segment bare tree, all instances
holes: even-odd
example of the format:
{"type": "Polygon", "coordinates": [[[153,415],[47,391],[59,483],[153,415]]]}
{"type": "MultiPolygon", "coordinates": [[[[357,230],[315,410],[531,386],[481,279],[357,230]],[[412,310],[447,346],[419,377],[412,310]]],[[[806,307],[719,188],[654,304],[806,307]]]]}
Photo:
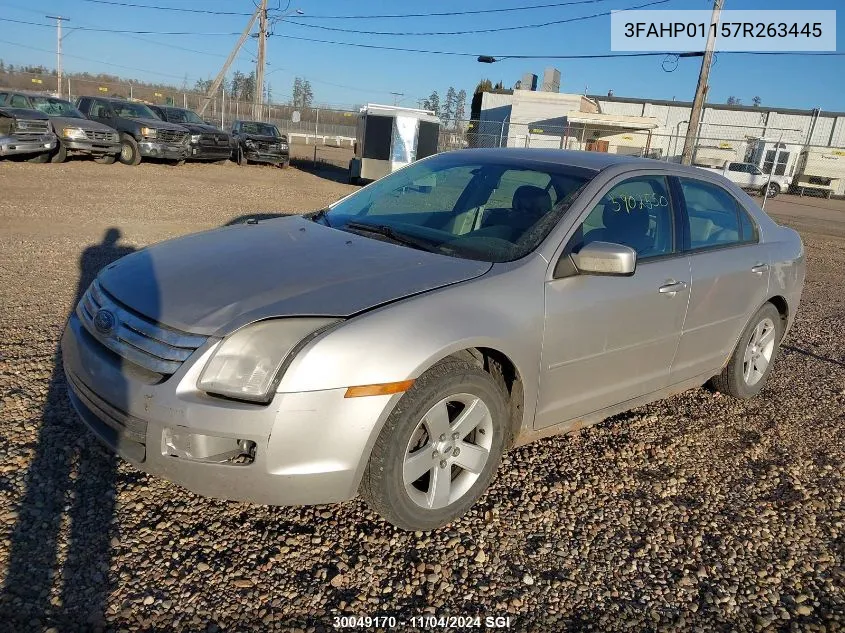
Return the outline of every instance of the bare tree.
{"type": "Polygon", "coordinates": [[[762,101],[761,97],[755,95],[752,99],[752,103],[754,107],[758,107],[760,106],[762,101]]]}
{"type": "Polygon", "coordinates": [[[737,97],[733,96],[729,96],[727,100],[727,105],[741,105],[741,99],[737,97]]]}

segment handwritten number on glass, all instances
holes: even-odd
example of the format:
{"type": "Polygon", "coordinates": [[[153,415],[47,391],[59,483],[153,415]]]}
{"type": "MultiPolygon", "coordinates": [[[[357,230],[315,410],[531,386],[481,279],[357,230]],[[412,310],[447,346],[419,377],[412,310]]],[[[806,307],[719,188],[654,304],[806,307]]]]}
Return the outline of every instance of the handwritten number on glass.
{"type": "Polygon", "coordinates": [[[630,213],[635,210],[650,209],[669,206],[668,199],[662,195],[658,196],[655,192],[650,194],[630,195],[609,196],[614,212],[619,212],[624,209],[626,213],[630,213]]]}

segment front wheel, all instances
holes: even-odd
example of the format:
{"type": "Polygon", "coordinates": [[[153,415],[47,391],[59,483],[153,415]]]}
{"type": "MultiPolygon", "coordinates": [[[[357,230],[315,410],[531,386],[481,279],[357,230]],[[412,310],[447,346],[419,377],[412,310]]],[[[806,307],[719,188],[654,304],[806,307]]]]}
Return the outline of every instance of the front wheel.
{"type": "Polygon", "coordinates": [[[120,162],[125,165],[136,166],[141,163],[141,155],[139,146],[136,140],[131,136],[127,134],[123,134],[121,138],[121,151],[119,157],[120,162]]]}
{"type": "Polygon", "coordinates": [[[49,162],[51,158],[50,152],[45,152],[29,158],[28,157],[27,162],[41,164],[49,162]]]}
{"type": "Polygon", "coordinates": [[[761,193],[768,198],[775,198],[781,191],[780,186],[776,183],[773,182],[768,184],[768,188],[764,186],[761,193]]]}
{"type": "Polygon", "coordinates": [[[59,142],[50,159],[50,162],[55,163],[64,163],[67,159],[68,155],[66,145],[65,147],[63,143],[59,142]]]}
{"type": "Polygon", "coordinates": [[[765,386],[775,361],[783,333],[783,322],[780,314],[773,304],[767,302],[755,314],[746,326],[730,359],[720,374],[711,380],[711,384],[719,391],[739,399],[748,399],[757,395],[765,386]]]}
{"type": "Polygon", "coordinates": [[[504,393],[492,376],[475,366],[461,361],[445,361],[426,372],[402,398],[389,417],[374,446],[361,485],[361,493],[368,505],[390,523],[404,530],[431,530],[445,525],[466,513],[487,488],[501,460],[507,416],[504,393]]]}

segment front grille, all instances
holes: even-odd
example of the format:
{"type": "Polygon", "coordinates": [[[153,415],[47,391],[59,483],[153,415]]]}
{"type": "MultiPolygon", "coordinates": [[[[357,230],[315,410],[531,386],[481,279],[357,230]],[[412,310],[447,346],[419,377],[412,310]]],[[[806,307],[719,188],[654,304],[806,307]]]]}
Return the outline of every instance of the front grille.
{"type": "Polygon", "coordinates": [[[223,146],[229,146],[231,145],[230,138],[224,134],[220,134],[216,136],[216,141],[218,145],[223,146]]]}
{"type": "Polygon", "coordinates": [[[165,326],[131,311],[115,300],[103,290],[98,281],[94,281],[84,295],[77,308],[77,315],[85,327],[97,341],[121,357],[149,371],[169,376],[176,372],[184,361],[199,347],[205,343],[207,337],[182,332],[165,326]],[[107,311],[112,318],[112,328],[104,330],[98,329],[95,320],[99,311],[107,311]]]}
{"type": "Polygon", "coordinates": [[[157,139],[165,143],[182,143],[186,140],[188,133],[179,131],[158,129],[157,132],[157,139]]]}
{"type": "Polygon", "coordinates": [[[75,394],[89,410],[108,426],[129,439],[142,445],[146,443],[147,422],[128,414],[113,406],[101,398],[91,390],[72,372],[68,370],[65,375],[69,384],[73,387],[75,394]]]}
{"type": "Polygon", "coordinates": [[[116,143],[118,140],[117,134],[111,132],[101,131],[85,130],[86,138],[91,141],[97,142],[116,143]]]}
{"type": "Polygon", "coordinates": [[[258,149],[263,152],[276,152],[280,151],[279,143],[259,142],[258,145],[258,149]]]}
{"type": "Polygon", "coordinates": [[[14,133],[17,138],[22,139],[34,139],[49,133],[49,121],[18,119],[15,123],[14,133]]]}
{"type": "Polygon", "coordinates": [[[230,145],[229,138],[225,135],[219,134],[207,133],[200,136],[200,145],[212,147],[217,146],[225,147],[230,145]]]}

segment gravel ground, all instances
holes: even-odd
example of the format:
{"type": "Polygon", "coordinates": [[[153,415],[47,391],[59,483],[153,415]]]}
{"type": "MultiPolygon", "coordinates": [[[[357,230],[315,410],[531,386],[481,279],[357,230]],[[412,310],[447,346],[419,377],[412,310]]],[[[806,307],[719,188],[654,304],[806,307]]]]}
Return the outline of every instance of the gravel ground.
{"type": "Polygon", "coordinates": [[[742,403],[701,388],[614,418],[577,435],[544,440],[509,453],[492,487],[468,516],[449,527],[429,534],[400,532],[381,522],[359,500],[336,506],[278,508],[209,500],[142,474],[107,454],[83,431],[71,411],[55,360],[62,325],[78,294],[101,264],[132,249],[176,235],[224,224],[244,215],[320,208],[353,188],[295,169],[190,165],[179,168],[145,164],[135,168],[76,162],[60,166],[0,163],[0,466],[0,577],[0,631],[102,631],[331,631],[336,614],[455,615],[510,616],[511,631],[845,631],[845,522],[842,462],[845,453],[845,203],[781,197],[769,203],[770,211],[803,231],[810,263],[803,305],[768,386],[757,400],[742,403]],[[123,234],[115,244],[103,239],[111,226],[123,234]]]}

